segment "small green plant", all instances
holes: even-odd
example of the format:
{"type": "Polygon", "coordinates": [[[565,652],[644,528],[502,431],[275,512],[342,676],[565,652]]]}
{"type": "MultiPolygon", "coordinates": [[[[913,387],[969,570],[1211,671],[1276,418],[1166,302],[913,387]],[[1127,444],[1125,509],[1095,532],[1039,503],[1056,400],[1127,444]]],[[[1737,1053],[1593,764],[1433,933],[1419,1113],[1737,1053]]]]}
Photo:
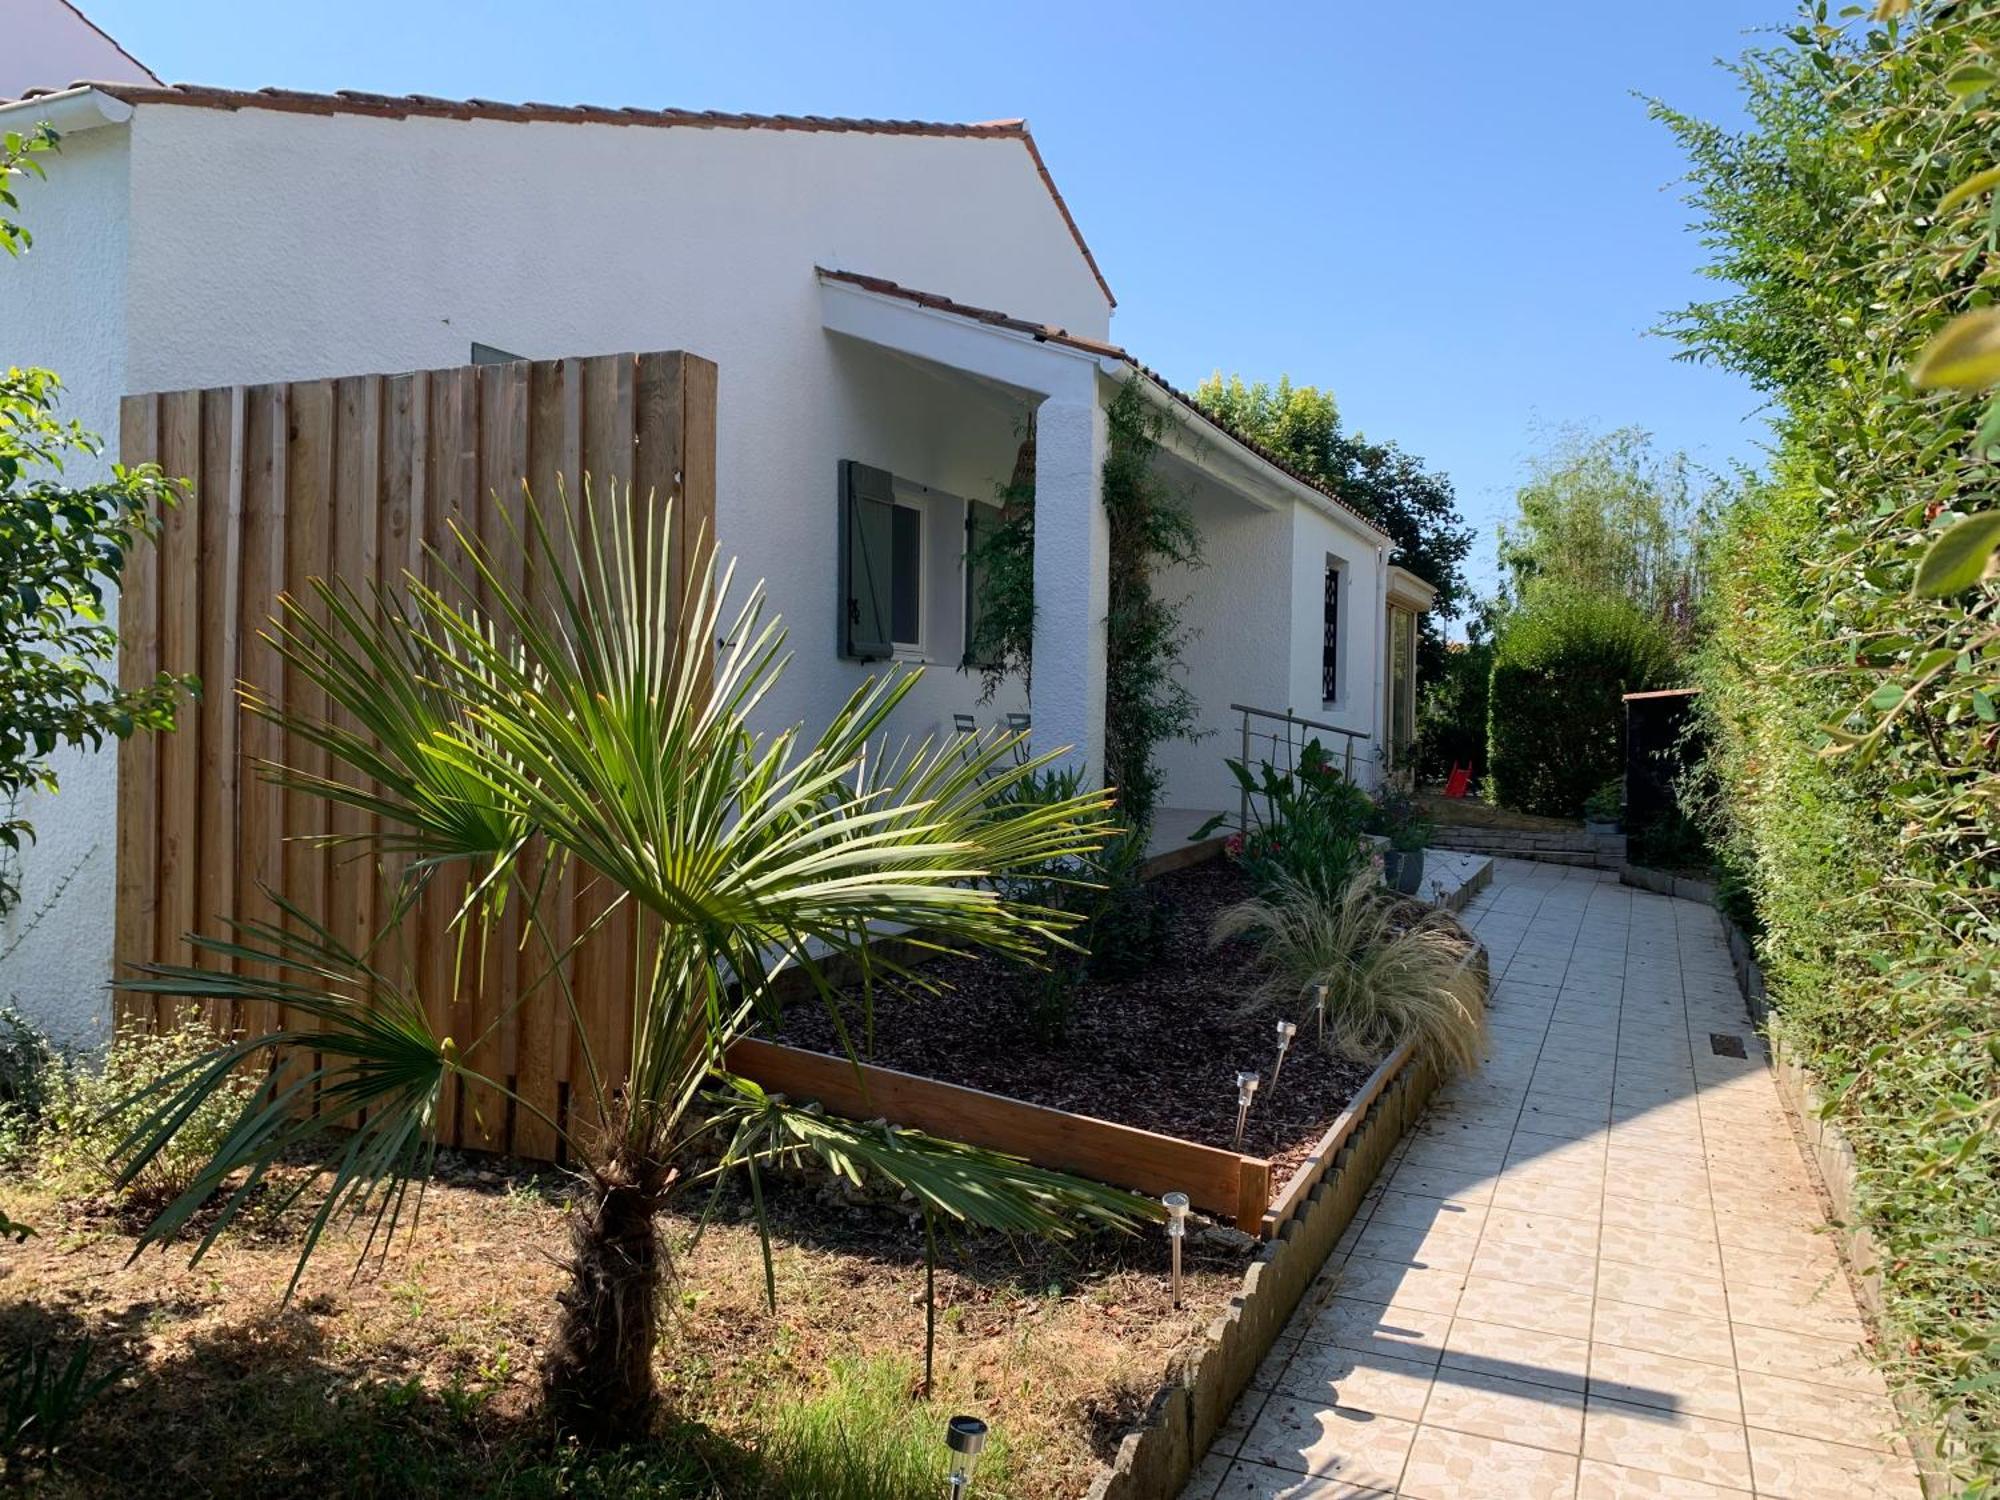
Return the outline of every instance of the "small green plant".
{"type": "Polygon", "coordinates": [[[1623,807],[1623,788],[1620,780],[1612,779],[1603,783],[1584,801],[1583,810],[1586,820],[1593,822],[1614,823],[1619,820],[1623,807]]]}
{"type": "Polygon", "coordinates": [[[65,1433],[91,1401],[121,1378],[122,1366],[111,1362],[92,1373],[97,1351],[94,1341],[83,1337],[60,1354],[58,1344],[46,1339],[36,1340],[14,1351],[0,1367],[0,1456],[11,1461],[28,1451],[45,1458],[57,1453],[65,1433]]]}
{"type": "Polygon", "coordinates": [[[1259,981],[1247,1002],[1253,1009],[1278,1011],[1298,1023],[1301,1037],[1321,1038],[1315,990],[1323,983],[1328,992],[1323,1043],[1329,1051],[1359,1062],[1375,1062],[1406,1040],[1443,1063],[1469,1068],[1480,1060],[1485,1028],[1485,986],[1473,966],[1475,946],[1451,916],[1383,892],[1372,869],[1363,867],[1332,893],[1298,880],[1282,879],[1268,892],[1231,906],[1216,917],[1212,941],[1247,935],[1260,940],[1259,981]]]}
{"type": "MultiPolygon", "coordinates": [[[[108,1163],[149,1109],[136,1101],[167,1080],[212,1056],[217,1045],[216,1033],[196,1016],[190,1015],[156,1032],[129,1027],[118,1033],[97,1069],[82,1061],[51,1067],[35,1143],[40,1170],[54,1181],[99,1191],[110,1186],[119,1174],[108,1163]]],[[[151,1205],[170,1202],[186,1190],[235,1128],[244,1104],[257,1091],[258,1079],[238,1071],[198,1102],[171,1139],[121,1191],[129,1201],[151,1205]]]]}
{"type": "MultiPolygon", "coordinates": [[[[829,1364],[827,1387],[811,1398],[771,1413],[765,1447],[769,1494],[791,1500],[931,1500],[943,1493],[945,1461],[944,1429],[950,1414],[944,1407],[911,1398],[918,1374],[908,1361],[881,1357],[872,1360],[836,1359],[829,1364]]],[[[996,1431],[979,1457],[975,1494],[1001,1498],[1010,1492],[1008,1450],[1003,1434],[996,1431]]]]}

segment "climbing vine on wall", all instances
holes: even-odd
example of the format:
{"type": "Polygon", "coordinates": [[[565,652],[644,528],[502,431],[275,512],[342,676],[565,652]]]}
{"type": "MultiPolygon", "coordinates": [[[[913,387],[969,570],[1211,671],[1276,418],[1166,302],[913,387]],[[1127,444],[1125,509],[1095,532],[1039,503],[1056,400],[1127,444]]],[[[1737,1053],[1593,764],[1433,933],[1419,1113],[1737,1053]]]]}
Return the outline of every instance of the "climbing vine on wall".
{"type": "Polygon", "coordinates": [[[1153,464],[1165,417],[1145,401],[1138,379],[1126,381],[1109,408],[1110,441],[1101,484],[1109,524],[1109,589],[1105,742],[1106,781],[1119,789],[1120,812],[1133,829],[1149,827],[1157,804],[1161,776],[1153,757],[1160,743],[1198,734],[1199,708],[1184,680],[1184,654],[1192,634],[1180,619],[1180,600],[1161,596],[1156,587],[1162,568],[1200,566],[1200,535],[1184,500],[1159,476],[1153,464]]]}
{"type": "MultiPolygon", "coordinates": [[[[1165,418],[1146,399],[1137,378],[1124,383],[1108,409],[1109,443],[1100,486],[1110,530],[1104,779],[1119,790],[1120,816],[1134,830],[1150,825],[1161,786],[1154,753],[1165,741],[1198,736],[1199,708],[1184,681],[1184,653],[1192,634],[1179,617],[1182,600],[1160,594],[1158,586],[1163,569],[1201,566],[1199,531],[1184,501],[1153,466],[1165,418]]],[[[1031,681],[1033,628],[1034,440],[1032,430],[1025,436],[1012,476],[996,497],[1002,508],[1001,520],[976,540],[969,560],[979,587],[979,620],[969,656],[983,678],[987,697],[1011,673],[1031,681]]]]}

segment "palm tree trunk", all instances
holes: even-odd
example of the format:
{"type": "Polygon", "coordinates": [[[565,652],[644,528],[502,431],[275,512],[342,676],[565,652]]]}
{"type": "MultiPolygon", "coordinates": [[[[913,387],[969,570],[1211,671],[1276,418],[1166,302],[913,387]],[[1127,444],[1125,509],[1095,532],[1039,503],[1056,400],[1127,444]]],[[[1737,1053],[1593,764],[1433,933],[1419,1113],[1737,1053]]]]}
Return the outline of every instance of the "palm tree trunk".
{"type": "Polygon", "coordinates": [[[650,1432],[656,1400],[653,1366],[659,1297],[670,1267],[656,1225],[671,1173],[655,1163],[623,1150],[585,1179],[571,1224],[570,1285],[557,1295],[560,1311],[555,1335],[543,1367],[543,1390],[550,1414],[563,1434],[590,1445],[632,1441],[650,1432]]]}

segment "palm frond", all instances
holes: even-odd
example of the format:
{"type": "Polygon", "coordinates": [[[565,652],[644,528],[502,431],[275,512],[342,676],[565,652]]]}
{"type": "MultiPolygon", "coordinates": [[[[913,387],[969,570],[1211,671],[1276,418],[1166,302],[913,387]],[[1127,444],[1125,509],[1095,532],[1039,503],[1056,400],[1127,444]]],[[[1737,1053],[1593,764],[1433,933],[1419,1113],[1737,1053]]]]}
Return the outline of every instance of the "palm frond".
{"type": "Polygon", "coordinates": [[[788,1102],[747,1079],[730,1076],[712,1098],[715,1121],[734,1130],[720,1170],[752,1163],[787,1162],[811,1156],[854,1185],[883,1181],[910,1193],[924,1210],[958,1222],[992,1230],[1060,1238],[1073,1234],[1080,1223],[1129,1232],[1163,1212],[1154,1200],[1075,1176],[1034,1166],[1016,1157],[879,1123],[862,1125],[788,1102]]]}
{"type": "Polygon", "coordinates": [[[221,1042],[212,1053],[152,1081],[113,1110],[127,1133],[111,1153],[119,1187],[133,1183],[199,1106],[245,1069],[268,1081],[246,1101],[232,1128],[186,1189],[158,1213],[141,1234],[132,1254],[175,1238],[208,1203],[226,1194],[192,1256],[197,1262],[252,1201],[279,1160],[315,1160],[318,1170],[301,1175],[273,1201],[277,1212],[319,1192],[286,1297],[336,1214],[370,1221],[359,1259],[387,1245],[402,1220],[410,1186],[427,1175],[435,1152],[438,1102],[447,1075],[470,1075],[450,1041],[433,1035],[420,1000],[287,904],[297,929],[242,923],[240,942],[195,936],[196,949],[212,958],[256,966],[244,971],[151,964],[117,986],[128,992],[208,1002],[274,1002],[314,1023],[221,1042]]]}

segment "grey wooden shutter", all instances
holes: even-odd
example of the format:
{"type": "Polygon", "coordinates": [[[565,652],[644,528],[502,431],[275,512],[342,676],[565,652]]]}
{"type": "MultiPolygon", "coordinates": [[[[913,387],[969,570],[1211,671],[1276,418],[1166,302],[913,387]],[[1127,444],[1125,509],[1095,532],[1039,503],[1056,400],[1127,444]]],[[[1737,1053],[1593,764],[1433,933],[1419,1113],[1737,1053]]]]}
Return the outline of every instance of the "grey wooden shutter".
{"type": "Polygon", "coordinates": [[[840,588],[839,595],[841,656],[862,660],[885,660],[893,654],[891,637],[893,518],[893,480],[889,472],[845,459],[840,463],[841,503],[840,588]]]}

